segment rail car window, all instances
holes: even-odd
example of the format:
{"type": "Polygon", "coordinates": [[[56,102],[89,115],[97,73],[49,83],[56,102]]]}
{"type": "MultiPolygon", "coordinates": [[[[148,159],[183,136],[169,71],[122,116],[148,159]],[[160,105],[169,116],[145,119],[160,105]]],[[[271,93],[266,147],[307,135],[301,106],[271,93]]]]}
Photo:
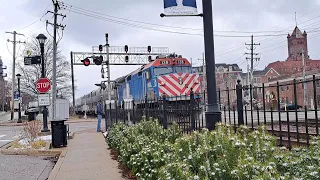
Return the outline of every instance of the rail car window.
{"type": "Polygon", "coordinates": [[[176,66],[175,68],[175,72],[180,73],[191,73],[191,68],[186,66],[176,66]]]}
{"type": "Polygon", "coordinates": [[[159,75],[164,74],[172,73],[173,71],[172,67],[160,67],[158,68],[154,68],[154,74],[155,76],[159,75]]]}

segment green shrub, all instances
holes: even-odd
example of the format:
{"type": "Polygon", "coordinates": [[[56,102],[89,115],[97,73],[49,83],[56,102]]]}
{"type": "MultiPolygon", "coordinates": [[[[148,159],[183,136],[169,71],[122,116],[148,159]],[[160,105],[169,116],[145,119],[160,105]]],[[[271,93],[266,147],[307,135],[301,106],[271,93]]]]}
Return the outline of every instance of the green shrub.
{"type": "Polygon", "coordinates": [[[282,148],[276,147],[276,138],[267,133],[265,127],[259,127],[259,129],[253,132],[245,126],[240,126],[235,134],[232,127],[227,125],[217,124],[216,130],[209,132],[206,128],[199,132],[195,131],[190,135],[183,136],[176,123],[167,129],[163,129],[157,120],[152,119],[148,120],[144,118],[140,123],[132,126],[127,126],[121,123],[115,125],[108,130],[107,143],[118,152],[120,161],[124,164],[140,179],[202,179],[206,180],[213,179],[226,179],[230,180],[243,179],[294,179],[298,178],[307,179],[319,179],[320,167],[320,140],[314,137],[310,149],[296,148],[291,151],[282,148]]]}

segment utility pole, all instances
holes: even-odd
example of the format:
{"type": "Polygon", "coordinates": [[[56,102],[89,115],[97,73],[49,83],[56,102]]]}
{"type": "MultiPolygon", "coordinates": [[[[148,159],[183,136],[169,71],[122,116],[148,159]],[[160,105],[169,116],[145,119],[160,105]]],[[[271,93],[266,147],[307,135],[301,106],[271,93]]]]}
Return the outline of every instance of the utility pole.
{"type": "Polygon", "coordinates": [[[25,36],[22,34],[18,33],[15,31],[11,32],[6,32],[4,33],[13,34],[13,41],[9,40],[9,39],[6,41],[14,43],[13,44],[13,59],[12,76],[12,90],[11,103],[12,101],[11,108],[11,120],[14,120],[14,98],[15,86],[14,88],[15,84],[15,72],[16,56],[16,44],[19,43],[24,43],[26,42],[16,41],[16,35],[18,35],[25,36]]]}
{"type": "Polygon", "coordinates": [[[53,82],[52,89],[52,120],[54,121],[56,117],[56,102],[57,90],[56,85],[57,87],[56,80],[56,66],[57,56],[56,58],[57,52],[57,39],[56,41],[57,28],[61,27],[63,31],[65,27],[60,24],[57,24],[57,16],[59,15],[63,17],[64,19],[66,16],[67,15],[59,14],[58,15],[58,11],[60,8],[59,4],[57,0],[52,0],[54,7],[54,12],[50,11],[47,11],[53,14],[54,14],[54,22],[53,24],[48,22],[48,21],[45,23],[50,24],[54,27],[53,40],[53,54],[52,73],[52,84],[53,82]]]}
{"type": "Polygon", "coordinates": [[[302,58],[303,74],[303,79],[304,83],[303,81],[304,93],[304,106],[306,107],[308,106],[307,91],[306,75],[305,66],[306,62],[305,64],[305,58],[304,53],[305,53],[303,49],[301,49],[302,54],[302,58]]]}
{"type": "Polygon", "coordinates": [[[205,92],[206,88],[206,77],[205,79],[206,75],[206,71],[205,67],[206,69],[205,63],[205,59],[204,55],[205,56],[203,52],[202,55],[202,59],[197,59],[202,61],[202,77],[201,88],[201,92],[205,92]]]}
{"type": "MultiPolygon", "coordinates": [[[[254,55],[258,55],[258,53],[254,53],[254,46],[256,45],[260,45],[260,43],[256,44],[255,42],[254,44],[253,36],[252,34],[251,39],[251,44],[250,44],[245,43],[245,45],[249,45],[250,47],[251,52],[250,52],[251,57],[250,58],[246,58],[246,59],[250,59],[251,61],[250,76],[250,80],[249,85],[251,84],[252,86],[253,82],[253,73],[254,69],[253,69],[254,67],[253,66],[254,60],[258,61],[260,59],[258,58],[254,58],[254,55]]],[[[249,53],[244,53],[248,55],[249,53]]]]}

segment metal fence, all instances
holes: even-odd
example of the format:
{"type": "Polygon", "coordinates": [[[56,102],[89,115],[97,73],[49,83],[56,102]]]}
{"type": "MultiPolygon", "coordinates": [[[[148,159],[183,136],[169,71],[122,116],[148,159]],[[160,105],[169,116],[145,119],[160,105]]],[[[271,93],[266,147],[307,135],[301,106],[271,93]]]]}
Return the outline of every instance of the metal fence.
{"type": "Polygon", "coordinates": [[[168,97],[164,97],[160,99],[150,98],[146,97],[144,101],[140,101],[138,102],[134,101],[124,102],[119,106],[114,106],[110,103],[105,106],[105,117],[107,126],[111,126],[115,123],[122,122],[129,125],[139,123],[144,115],[146,119],[154,118],[152,119],[158,119],[161,124],[166,128],[172,124],[172,123],[176,122],[184,133],[189,133],[195,130],[205,127],[205,119],[204,114],[205,110],[203,109],[204,105],[200,99],[205,97],[199,94],[194,95],[192,91],[189,96],[183,96],[172,98],[168,97]]]}
{"type": "MultiPolygon", "coordinates": [[[[239,80],[235,88],[231,88],[219,89],[217,93],[222,117],[220,122],[233,126],[235,131],[241,125],[246,125],[254,131],[258,126],[265,125],[270,133],[278,137],[278,145],[291,147],[295,145],[309,145],[310,136],[314,136],[319,135],[318,108],[320,101],[320,86],[319,79],[313,78],[303,81],[296,80],[286,81],[257,85],[242,86],[239,80]]],[[[144,115],[147,119],[152,118],[157,118],[166,129],[173,121],[177,123],[184,133],[189,133],[195,130],[199,130],[206,126],[205,109],[206,111],[206,93],[194,94],[191,92],[190,96],[184,96],[172,98],[166,97],[159,99],[151,99],[147,97],[143,102],[124,102],[119,106],[106,105],[105,110],[105,114],[107,126],[111,126],[113,123],[122,122],[129,124],[137,124],[144,115]]]]}

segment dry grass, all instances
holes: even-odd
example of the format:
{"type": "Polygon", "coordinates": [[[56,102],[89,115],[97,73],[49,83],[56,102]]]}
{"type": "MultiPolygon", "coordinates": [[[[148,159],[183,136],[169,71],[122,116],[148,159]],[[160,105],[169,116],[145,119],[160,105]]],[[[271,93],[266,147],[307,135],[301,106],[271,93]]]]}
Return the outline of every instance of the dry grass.
{"type": "Polygon", "coordinates": [[[42,140],[38,140],[38,141],[31,142],[30,144],[33,149],[38,149],[42,148],[46,146],[46,142],[42,140]]]}

